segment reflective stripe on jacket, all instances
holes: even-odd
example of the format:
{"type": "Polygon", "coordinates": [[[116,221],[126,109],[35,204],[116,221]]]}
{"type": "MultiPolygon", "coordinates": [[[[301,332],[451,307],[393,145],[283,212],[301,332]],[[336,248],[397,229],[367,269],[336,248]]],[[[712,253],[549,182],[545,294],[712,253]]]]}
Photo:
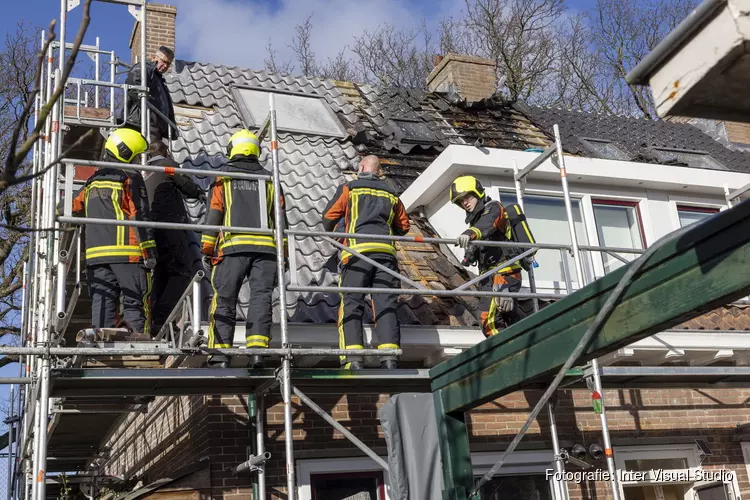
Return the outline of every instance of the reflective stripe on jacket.
{"type": "MultiPolygon", "coordinates": [[[[120,169],[99,169],[74,196],[72,207],[72,215],[98,219],[151,221],[147,195],[143,179],[139,172],[125,172],[120,169]]],[[[156,247],[153,235],[153,229],[149,228],[95,224],[87,224],[85,230],[86,261],[88,265],[120,263],[139,263],[143,259],[156,256],[156,247]]],[[[58,208],[58,214],[62,211],[61,204],[58,208]]]]}
{"type": "MultiPolygon", "coordinates": [[[[409,230],[409,221],[402,203],[390,185],[383,179],[368,175],[360,175],[359,179],[340,186],[326,207],[323,213],[323,224],[326,231],[332,231],[343,216],[345,222],[344,231],[349,233],[404,236],[409,230]]],[[[353,238],[343,243],[360,253],[377,252],[396,255],[395,243],[388,241],[370,241],[353,238]]],[[[341,250],[341,261],[345,264],[352,255],[349,251],[341,250]]]]}
{"type": "MultiPolygon", "coordinates": [[[[466,221],[471,226],[462,233],[470,236],[472,240],[503,241],[512,241],[511,229],[505,209],[501,203],[486,196],[483,200],[479,200],[475,208],[471,213],[467,214],[466,221]]],[[[511,253],[509,248],[493,247],[480,247],[478,265],[480,272],[484,272],[510,258],[511,253]]],[[[521,265],[517,262],[498,270],[498,273],[514,273],[521,269],[521,265]]]]}
{"type": "MultiPolygon", "coordinates": [[[[217,177],[211,188],[211,193],[206,221],[207,225],[260,228],[264,218],[268,229],[274,229],[274,188],[271,180],[265,181],[265,209],[261,211],[260,205],[259,180],[234,179],[223,177],[217,177]]],[[[220,258],[225,255],[252,252],[276,254],[275,238],[272,234],[244,233],[229,231],[220,234],[216,231],[204,231],[201,240],[203,254],[220,258]]],[[[244,158],[229,162],[225,170],[231,172],[239,172],[264,175],[269,173],[254,159],[244,158]]],[[[285,208],[283,191],[280,196],[282,212],[285,208]]],[[[287,228],[285,213],[282,219],[282,231],[287,228]]]]}

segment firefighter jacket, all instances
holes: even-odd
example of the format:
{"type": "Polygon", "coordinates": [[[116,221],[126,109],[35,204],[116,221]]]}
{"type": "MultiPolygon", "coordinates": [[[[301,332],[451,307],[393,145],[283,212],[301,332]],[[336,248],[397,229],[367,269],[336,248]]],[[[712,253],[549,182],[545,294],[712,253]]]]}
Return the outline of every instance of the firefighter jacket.
{"type": "MultiPolygon", "coordinates": [[[[149,96],[148,101],[175,124],[175,119],[173,103],[162,74],[156,70],[155,63],[151,61],[146,63],[146,78],[149,96]]],[[[128,95],[128,105],[127,124],[140,130],[141,122],[141,102],[137,90],[129,90],[128,95]]],[[[155,113],[150,111],[150,123],[159,129],[162,137],[169,137],[171,125],[155,113]]],[[[141,64],[135,64],[130,70],[126,79],[127,84],[141,86],[141,64]]],[[[174,140],[180,135],[173,127],[170,135],[174,140]]]]}
{"type": "MultiPolygon", "coordinates": [[[[402,203],[390,185],[383,179],[370,174],[361,174],[358,179],[340,186],[326,207],[323,213],[323,224],[326,231],[332,231],[342,217],[345,221],[344,230],[349,233],[404,236],[409,230],[409,221],[402,203]]],[[[344,240],[344,244],[356,251],[362,253],[375,252],[396,255],[395,244],[390,241],[359,240],[355,238],[344,240]]],[[[353,254],[343,249],[341,255],[341,262],[345,265],[353,254]]]]}
{"type": "MultiPolygon", "coordinates": [[[[473,211],[467,214],[465,222],[471,226],[462,233],[470,236],[472,240],[503,241],[512,241],[511,227],[508,223],[505,209],[499,201],[492,200],[488,195],[478,201],[473,211]]],[[[513,253],[511,248],[505,247],[479,247],[478,254],[478,265],[480,272],[484,272],[512,257],[513,253]]],[[[499,273],[514,273],[520,271],[521,267],[517,262],[509,266],[498,270],[499,273]]]]}
{"type": "MultiPolygon", "coordinates": [[[[274,188],[272,181],[265,181],[265,195],[266,205],[262,211],[260,205],[259,180],[234,179],[219,176],[212,185],[206,221],[206,225],[214,225],[261,228],[261,220],[265,219],[268,229],[274,229],[274,188]]],[[[252,252],[276,254],[275,237],[271,234],[235,233],[231,229],[225,232],[204,231],[201,240],[203,254],[220,258],[226,255],[252,252]]],[[[269,174],[256,159],[245,157],[229,161],[224,171],[265,175],[269,174]]],[[[282,231],[287,228],[283,191],[280,195],[282,214],[282,231]]],[[[286,248],[286,237],[284,239],[286,248]]]]}
{"type": "Polygon", "coordinates": [[[189,176],[180,174],[175,171],[181,167],[176,161],[161,156],[157,156],[149,160],[149,165],[161,166],[171,168],[171,174],[156,172],[148,173],[145,178],[145,184],[149,199],[151,213],[153,220],[165,222],[189,223],[190,219],[184,203],[183,195],[192,199],[198,199],[202,191],[189,176]]]}
{"type": "MultiPolygon", "coordinates": [[[[113,168],[99,169],[75,195],[72,204],[72,212],[74,216],[115,220],[151,221],[148,200],[143,178],[139,172],[127,172],[113,168]]],[[[87,224],[85,239],[87,265],[125,263],[140,263],[141,259],[156,258],[156,248],[152,228],[91,224],[87,224]]],[[[58,213],[62,213],[62,206],[58,205],[58,213]]]]}

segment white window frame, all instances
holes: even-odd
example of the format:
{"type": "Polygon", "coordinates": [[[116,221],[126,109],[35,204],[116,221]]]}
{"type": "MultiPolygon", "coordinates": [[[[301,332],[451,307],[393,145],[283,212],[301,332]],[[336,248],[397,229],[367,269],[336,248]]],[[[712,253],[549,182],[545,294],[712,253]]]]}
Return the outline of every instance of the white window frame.
{"type": "MultiPolygon", "coordinates": [[[[667,445],[614,447],[615,466],[619,471],[626,470],[624,464],[626,460],[651,459],[685,458],[691,474],[703,470],[700,449],[694,444],[684,444],[680,445],[667,445]]],[[[657,482],[655,479],[635,482],[619,482],[621,497],[624,498],[624,488],[631,485],[655,486],[661,484],[691,484],[684,494],[684,500],[695,500],[695,487],[706,484],[711,482],[687,481],[657,482]]],[[[737,496],[739,495],[739,487],[735,473],[731,483],[737,496]]]]}
{"type": "MultiPolygon", "coordinates": [[[[319,459],[313,459],[297,460],[296,468],[296,472],[298,479],[298,485],[297,487],[299,500],[312,500],[311,476],[319,474],[333,474],[381,471],[385,485],[385,496],[384,500],[390,500],[389,493],[388,474],[379,467],[373,460],[368,457],[347,457],[345,458],[319,459]]],[[[387,461],[387,457],[381,457],[383,460],[387,461]]]]}
{"type": "MultiPolygon", "coordinates": [[[[552,450],[535,450],[531,451],[517,451],[507,456],[502,468],[498,471],[497,476],[510,475],[547,475],[549,470],[554,470],[554,454],[552,450]]],[[[482,475],[492,468],[502,456],[503,452],[477,452],[471,454],[472,466],[472,472],[474,476],[482,475]]],[[[551,498],[555,500],[563,500],[556,489],[554,477],[550,477],[548,481],[551,498]]],[[[568,489],[567,482],[563,480],[564,487],[568,489]]]]}

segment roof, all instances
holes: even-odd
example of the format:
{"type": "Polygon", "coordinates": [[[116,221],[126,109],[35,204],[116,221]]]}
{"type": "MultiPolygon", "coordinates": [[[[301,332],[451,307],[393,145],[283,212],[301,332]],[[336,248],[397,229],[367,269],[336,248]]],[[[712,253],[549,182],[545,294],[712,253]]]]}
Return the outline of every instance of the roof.
{"type": "MultiPolygon", "coordinates": [[[[742,159],[690,125],[588,115],[576,112],[527,107],[521,103],[509,103],[496,96],[468,105],[455,95],[400,88],[380,89],[367,85],[284,75],[178,60],[165,78],[175,104],[181,136],[174,144],[175,159],[194,169],[221,168],[225,162],[224,152],[231,134],[244,124],[231,93],[231,85],[263,88],[321,97],[327,102],[346,129],[347,137],[339,138],[284,132],[279,133],[279,156],[282,185],[286,195],[288,220],[292,229],[321,230],[321,212],[339,184],[351,179],[361,154],[377,154],[390,181],[401,192],[450,144],[473,144],[480,138],[486,146],[521,150],[550,144],[551,123],[559,122],[567,152],[588,155],[576,137],[586,134],[613,140],[627,139],[627,147],[635,152],[640,141],[652,136],[671,147],[698,143],[720,161],[736,167],[742,159]]],[[[397,244],[400,270],[411,279],[437,289],[454,288],[470,277],[448,250],[429,243],[397,244]]],[[[479,312],[477,298],[400,297],[399,318],[404,325],[478,326],[479,312]]],[[[296,253],[299,284],[335,286],[337,282],[337,264],[335,247],[310,236],[297,240],[296,253]]],[[[292,322],[335,323],[339,294],[311,293],[289,293],[289,317],[292,322]]],[[[411,214],[412,234],[437,236],[426,220],[411,214]]],[[[239,314],[243,315],[250,294],[246,284],[240,295],[239,314]]],[[[269,148],[264,146],[260,162],[270,171],[269,148]]],[[[195,220],[203,218],[205,207],[190,206],[195,220]]],[[[197,179],[207,188],[209,178],[197,179]]]]}
{"type": "Polygon", "coordinates": [[[691,38],[696,31],[721,7],[726,4],[728,0],[704,0],[682,21],[634,68],[626,76],[627,84],[647,84],[650,77],[662,64],[680,50],[685,41],[691,38]]]}
{"type": "Polygon", "coordinates": [[[627,117],[609,114],[595,114],[555,108],[525,107],[521,108],[533,122],[548,134],[552,134],[552,126],[558,123],[564,148],[568,152],[585,156],[593,156],[585,146],[581,139],[598,139],[610,141],[615,144],[628,155],[631,160],[648,163],[659,163],[651,148],[663,148],[699,151],[707,153],[721,164],[716,166],[717,169],[741,172],[746,173],[750,172],[750,155],[744,152],[729,149],[696,127],[687,123],[627,117]]]}

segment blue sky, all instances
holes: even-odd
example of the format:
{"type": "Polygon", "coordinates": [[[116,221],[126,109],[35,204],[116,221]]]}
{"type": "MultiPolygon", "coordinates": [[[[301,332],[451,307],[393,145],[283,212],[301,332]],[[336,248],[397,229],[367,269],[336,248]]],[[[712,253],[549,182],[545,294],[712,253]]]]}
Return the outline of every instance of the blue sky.
{"type": "MultiPolygon", "coordinates": [[[[465,2],[458,0],[165,0],[159,3],[177,5],[177,56],[183,59],[236,65],[259,69],[267,55],[264,47],[270,38],[281,60],[293,58],[289,46],[295,24],[302,23],[311,13],[313,25],[313,50],[320,60],[332,57],[353,38],[386,22],[402,27],[414,26],[424,19],[433,26],[443,16],[459,13],[465,2]]],[[[134,21],[124,6],[94,1],[92,5],[92,21],[85,43],[94,44],[97,34],[105,50],[115,50],[121,58],[129,60],[128,42],[134,21]]],[[[51,19],[59,17],[59,0],[27,0],[5,2],[3,15],[0,19],[0,32],[14,32],[16,22],[21,19],[46,28],[51,19]]],[[[69,14],[67,41],[71,41],[79,22],[82,9],[78,7],[69,14]]],[[[596,0],[567,0],[569,8],[576,10],[590,8],[596,0]]]]}

